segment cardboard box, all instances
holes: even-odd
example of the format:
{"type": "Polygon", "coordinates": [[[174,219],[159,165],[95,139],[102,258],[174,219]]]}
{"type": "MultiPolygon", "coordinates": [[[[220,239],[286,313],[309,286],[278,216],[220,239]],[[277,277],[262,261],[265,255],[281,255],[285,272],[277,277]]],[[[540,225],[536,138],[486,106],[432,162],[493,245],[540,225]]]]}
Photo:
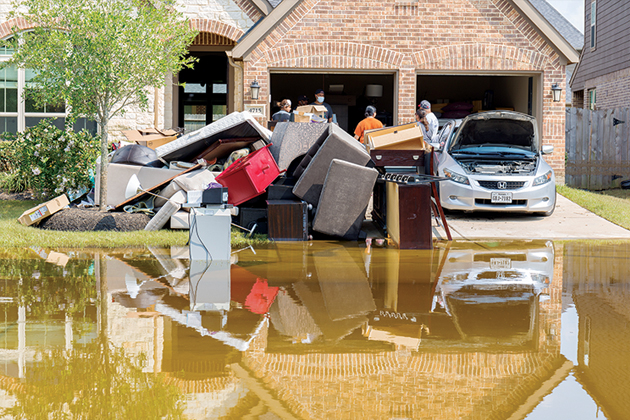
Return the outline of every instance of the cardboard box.
{"type": "Polygon", "coordinates": [[[294,111],[294,122],[310,122],[312,116],[318,117],[323,119],[327,110],[325,106],[321,105],[306,105],[297,107],[294,111]]]}
{"type": "Polygon", "coordinates": [[[64,194],[49,201],[32,208],[24,212],[18,219],[21,224],[27,226],[33,225],[38,223],[45,218],[59,211],[69,204],[69,200],[65,194],[64,194]]]}
{"type": "Polygon", "coordinates": [[[471,113],[476,113],[482,110],[482,100],[473,100],[472,102],[473,108],[471,109],[471,113]]]}
{"type": "Polygon", "coordinates": [[[424,149],[425,146],[421,130],[415,122],[403,125],[365,131],[364,136],[364,140],[368,151],[381,149],[400,150],[415,150],[424,149]]]}
{"type": "Polygon", "coordinates": [[[69,261],[69,257],[65,254],[57,252],[51,251],[46,260],[46,262],[58,265],[58,266],[65,267],[69,261]]]}
{"type": "Polygon", "coordinates": [[[129,141],[154,149],[170,142],[177,138],[177,133],[173,130],[162,130],[162,131],[153,128],[138,130],[127,130],[122,132],[129,141]]]}
{"type": "Polygon", "coordinates": [[[444,112],[443,109],[444,107],[448,105],[448,103],[433,103],[435,104],[431,104],[431,111],[434,112],[444,112]]]}

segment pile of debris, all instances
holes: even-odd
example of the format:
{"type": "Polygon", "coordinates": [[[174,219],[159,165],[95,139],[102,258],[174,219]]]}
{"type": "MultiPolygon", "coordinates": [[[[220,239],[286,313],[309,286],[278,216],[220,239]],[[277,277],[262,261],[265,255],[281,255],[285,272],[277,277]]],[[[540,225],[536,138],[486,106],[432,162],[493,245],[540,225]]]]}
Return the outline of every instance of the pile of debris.
{"type": "MultiPolygon", "coordinates": [[[[108,162],[107,195],[105,202],[112,212],[140,213],[151,216],[144,229],[192,229],[191,209],[213,207],[228,209],[232,223],[250,232],[268,234],[270,239],[296,241],[320,237],[332,237],[355,241],[361,236],[367,208],[379,175],[374,159],[367,148],[335,124],[286,122],[275,125],[273,133],[261,125],[247,112],[235,112],[203,128],[178,137],[176,132],[140,131],[126,132],[127,137],[137,142],[117,149],[108,162]]],[[[67,204],[67,199],[58,197],[56,202],[44,204],[45,211],[31,209],[22,216],[23,224],[33,224],[67,204]]],[[[99,202],[100,183],[97,175],[94,202],[99,202]]],[[[95,174],[101,171],[98,163],[95,174]]]]}

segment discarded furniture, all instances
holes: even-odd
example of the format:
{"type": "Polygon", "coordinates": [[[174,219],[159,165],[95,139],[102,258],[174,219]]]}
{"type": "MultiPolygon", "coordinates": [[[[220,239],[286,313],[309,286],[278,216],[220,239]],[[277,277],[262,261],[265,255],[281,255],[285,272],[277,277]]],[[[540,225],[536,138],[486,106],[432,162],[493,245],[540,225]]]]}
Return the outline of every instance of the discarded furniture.
{"type": "Polygon", "coordinates": [[[332,160],[336,159],[364,166],[370,161],[370,157],[363,145],[343,130],[334,124],[329,124],[329,135],[321,144],[317,143],[313,145],[298,167],[294,172],[294,176],[299,178],[293,190],[294,194],[315,207],[317,207],[322,188],[328,172],[332,160]]]}
{"type": "Polygon", "coordinates": [[[347,238],[356,240],[358,235],[352,228],[359,218],[361,224],[365,218],[365,210],[370,198],[375,183],[378,176],[377,170],[337,159],[333,159],[324,182],[313,222],[313,230],[318,232],[341,237],[353,236],[353,238],[347,238]]]}
{"type": "Polygon", "coordinates": [[[156,151],[158,158],[168,161],[178,160],[185,161],[189,161],[200,155],[219,139],[258,137],[268,143],[271,136],[271,132],[258,123],[249,112],[234,112],[200,129],[182,136],[177,139],[157,148],[156,151]]]}
{"type": "MultiPolygon", "coordinates": [[[[308,123],[279,122],[272,133],[270,151],[281,170],[288,170],[293,161],[305,155],[314,144],[323,142],[329,134],[329,123],[318,124],[308,123]]],[[[292,172],[286,175],[291,176],[292,172]]]]}
{"type": "Polygon", "coordinates": [[[267,200],[268,224],[268,234],[269,238],[277,241],[303,241],[307,240],[309,236],[308,225],[308,206],[306,202],[293,200],[267,200]]]}
{"type": "Polygon", "coordinates": [[[275,161],[269,151],[269,145],[235,161],[235,162],[216,177],[216,181],[229,189],[228,204],[238,205],[264,193],[266,189],[279,175],[280,171],[275,161]]]}

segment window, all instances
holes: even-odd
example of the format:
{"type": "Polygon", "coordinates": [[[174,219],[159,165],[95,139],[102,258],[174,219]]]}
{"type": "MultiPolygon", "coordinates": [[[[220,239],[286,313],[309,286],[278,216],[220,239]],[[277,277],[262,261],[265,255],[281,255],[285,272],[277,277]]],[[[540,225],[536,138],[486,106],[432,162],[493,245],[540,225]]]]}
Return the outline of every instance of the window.
{"type": "Polygon", "coordinates": [[[588,109],[593,110],[597,109],[596,108],[596,89],[590,89],[588,92],[588,109]]]}
{"type": "MultiPolygon", "coordinates": [[[[23,92],[34,84],[30,83],[36,72],[30,69],[19,69],[14,66],[8,66],[0,70],[0,133],[7,132],[15,133],[36,125],[43,119],[54,119],[53,124],[62,130],[65,124],[66,108],[64,104],[47,104],[42,107],[38,107],[30,100],[24,100],[23,92]]],[[[95,134],[97,130],[94,120],[78,119],[74,127],[76,132],[84,128],[95,134]]],[[[14,52],[6,47],[0,47],[0,61],[7,61],[14,52]]]]}
{"type": "Polygon", "coordinates": [[[592,0],[591,3],[590,36],[590,45],[591,49],[594,49],[596,45],[596,0],[592,0]]]}

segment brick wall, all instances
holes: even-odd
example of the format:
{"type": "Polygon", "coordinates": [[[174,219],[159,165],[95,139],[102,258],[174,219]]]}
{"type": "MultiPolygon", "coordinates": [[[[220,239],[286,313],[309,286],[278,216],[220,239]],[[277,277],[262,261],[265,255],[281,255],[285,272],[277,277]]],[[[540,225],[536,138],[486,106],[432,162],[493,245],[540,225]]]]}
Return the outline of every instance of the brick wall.
{"type": "MultiPolygon", "coordinates": [[[[585,81],[585,92],[589,89],[596,89],[596,109],[601,110],[605,109],[626,108],[630,107],[630,68],[616,72],[603,76],[585,81]]],[[[583,99],[585,108],[588,107],[588,94],[585,94],[583,99]]]]}
{"type": "Polygon", "coordinates": [[[564,126],[565,102],[552,103],[551,84],[558,83],[565,90],[565,69],[556,53],[519,13],[513,10],[507,0],[437,0],[429,2],[403,3],[393,1],[377,2],[357,2],[349,0],[305,0],[257,46],[246,62],[244,79],[246,84],[257,78],[261,86],[259,102],[249,101],[246,94],[245,103],[265,103],[269,93],[269,70],[274,68],[309,69],[338,69],[359,72],[363,70],[381,70],[397,74],[399,92],[396,98],[398,123],[413,120],[416,106],[416,75],[419,70],[468,71],[522,72],[542,74],[543,114],[542,129],[543,143],[555,145],[555,153],[547,158],[561,180],[564,172],[564,126]]]}

